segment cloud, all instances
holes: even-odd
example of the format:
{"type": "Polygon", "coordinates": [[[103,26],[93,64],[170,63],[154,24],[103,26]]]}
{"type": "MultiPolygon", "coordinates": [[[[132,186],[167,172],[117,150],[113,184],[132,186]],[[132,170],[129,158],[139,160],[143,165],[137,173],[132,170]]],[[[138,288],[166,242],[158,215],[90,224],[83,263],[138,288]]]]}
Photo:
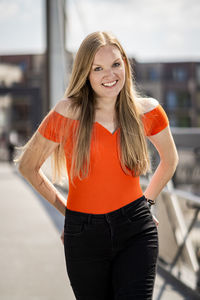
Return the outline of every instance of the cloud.
{"type": "Polygon", "coordinates": [[[42,6],[43,0],[39,0],[35,1],[31,0],[11,0],[7,1],[3,0],[5,1],[0,1],[0,29],[1,43],[0,52],[5,54],[16,52],[20,53],[23,52],[29,53],[40,52],[44,51],[44,46],[45,42],[44,35],[43,13],[42,6]]]}
{"type": "Polygon", "coordinates": [[[0,22],[3,22],[7,21],[9,22],[13,20],[11,19],[15,19],[22,22],[22,21],[27,20],[25,21],[32,19],[37,16],[39,15],[40,11],[37,4],[41,4],[41,0],[37,1],[29,0],[23,1],[25,0],[11,0],[7,1],[5,0],[1,0],[0,3],[0,22]]]}
{"type": "MultiPolygon", "coordinates": [[[[66,0],[67,6],[66,12],[67,16],[67,27],[66,31],[67,47],[71,51],[75,52],[86,35],[94,31],[101,30],[112,31],[120,40],[129,56],[134,56],[140,60],[159,60],[166,57],[177,59],[181,57],[200,57],[200,24],[199,20],[200,12],[200,0],[139,0],[66,0]]],[[[22,49],[25,53],[30,51],[43,52],[45,47],[44,8],[45,0],[0,0],[0,20],[1,52],[9,51],[13,52],[22,49]]]]}
{"type": "Polygon", "coordinates": [[[19,12],[19,7],[17,3],[13,2],[9,2],[5,0],[0,2],[0,23],[7,21],[11,20],[10,19],[10,18],[14,18],[19,12]]]}
{"type": "Polygon", "coordinates": [[[100,1],[94,0],[68,0],[69,5],[68,16],[69,14],[70,31],[68,45],[73,50],[77,49],[84,36],[93,31],[100,30],[108,30],[113,32],[118,37],[125,47],[129,55],[135,56],[139,59],[146,59],[167,57],[199,56],[200,50],[200,39],[196,40],[200,33],[200,24],[199,20],[200,12],[200,2],[197,0],[171,0],[167,1],[161,0],[120,0],[116,1],[112,0],[104,0],[100,1]]]}

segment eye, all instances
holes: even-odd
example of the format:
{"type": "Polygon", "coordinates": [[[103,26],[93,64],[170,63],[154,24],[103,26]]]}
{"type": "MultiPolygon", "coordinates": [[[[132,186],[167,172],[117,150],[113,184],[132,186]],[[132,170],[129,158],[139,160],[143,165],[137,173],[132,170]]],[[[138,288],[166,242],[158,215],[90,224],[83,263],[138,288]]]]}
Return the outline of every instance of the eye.
{"type": "Polygon", "coordinates": [[[99,67],[94,68],[94,71],[99,71],[103,68],[99,67]]]}
{"type": "Polygon", "coordinates": [[[120,66],[120,63],[118,62],[116,62],[112,65],[115,67],[116,67],[120,66]]]}

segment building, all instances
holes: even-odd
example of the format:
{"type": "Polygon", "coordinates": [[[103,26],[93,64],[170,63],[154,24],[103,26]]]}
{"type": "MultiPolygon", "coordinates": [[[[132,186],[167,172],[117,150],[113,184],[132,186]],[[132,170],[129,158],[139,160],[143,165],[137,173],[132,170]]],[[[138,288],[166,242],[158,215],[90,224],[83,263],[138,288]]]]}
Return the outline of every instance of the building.
{"type": "Polygon", "coordinates": [[[45,98],[45,55],[9,55],[7,56],[0,56],[0,123],[0,135],[4,135],[8,141],[11,132],[16,132],[22,144],[26,139],[26,138],[31,136],[33,132],[36,128],[48,104],[45,98]]]}
{"type": "Polygon", "coordinates": [[[132,61],[133,68],[138,90],[146,95],[158,99],[165,109],[169,117],[171,126],[178,127],[200,127],[200,62],[184,62],[152,63],[139,63],[133,60],[132,61]]]}
{"type": "MultiPolygon", "coordinates": [[[[4,55],[0,56],[0,160],[1,158],[2,148],[6,148],[5,144],[8,145],[13,138],[17,136],[18,144],[24,144],[32,135],[37,128],[40,122],[50,109],[49,89],[50,90],[48,79],[49,81],[49,72],[48,74],[49,67],[47,64],[47,54],[31,55],[4,55]]],[[[73,55],[67,51],[66,51],[66,56],[68,71],[72,68],[73,55]]]]}

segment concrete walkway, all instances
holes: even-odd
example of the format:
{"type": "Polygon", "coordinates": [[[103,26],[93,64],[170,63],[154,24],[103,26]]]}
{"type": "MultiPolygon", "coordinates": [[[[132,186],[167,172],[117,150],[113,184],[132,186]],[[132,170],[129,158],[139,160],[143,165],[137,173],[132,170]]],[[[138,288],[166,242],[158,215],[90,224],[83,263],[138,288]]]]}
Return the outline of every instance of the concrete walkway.
{"type": "MultiPolygon", "coordinates": [[[[19,174],[14,167],[6,163],[0,163],[0,191],[1,195],[0,208],[0,300],[75,300],[72,292],[66,272],[64,256],[64,249],[60,237],[64,222],[64,218],[32,189],[19,174]]],[[[177,300],[186,299],[190,300],[195,299],[187,296],[181,288],[174,285],[169,280],[165,278],[162,272],[158,272],[155,285],[154,300],[177,300]]]]}
{"type": "MultiPolygon", "coordinates": [[[[0,208],[0,274],[0,300],[55,300],[74,299],[66,273],[64,257],[64,249],[60,237],[60,233],[56,227],[41,200],[36,195],[27,183],[17,174],[15,169],[6,164],[0,164],[0,191],[1,195],[0,208]]],[[[60,215],[61,222],[63,227],[64,218],[60,215]]]]}

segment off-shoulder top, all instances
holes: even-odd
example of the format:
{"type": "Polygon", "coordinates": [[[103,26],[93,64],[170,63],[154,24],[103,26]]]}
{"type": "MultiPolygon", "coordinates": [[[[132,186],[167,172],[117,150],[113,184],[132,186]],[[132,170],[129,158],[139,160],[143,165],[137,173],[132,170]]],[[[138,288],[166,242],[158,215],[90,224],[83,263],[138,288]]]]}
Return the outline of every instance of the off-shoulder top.
{"type": "MultiPolygon", "coordinates": [[[[119,128],[113,133],[107,130],[104,126],[97,122],[93,123],[90,153],[90,168],[88,177],[81,180],[77,177],[74,178],[74,182],[73,185],[69,177],[69,189],[66,205],[68,209],[85,213],[102,214],[107,213],[117,209],[135,200],[144,194],[140,185],[140,181],[139,176],[127,175],[122,168],[119,160],[117,143],[118,141],[117,136],[120,130],[119,128]]],[[[69,122],[72,125],[68,127],[73,133],[73,126],[76,126],[79,121],[70,119],[53,110],[52,110],[42,122],[38,129],[39,133],[46,138],[54,142],[60,143],[64,133],[65,123],[69,122]]],[[[169,122],[166,113],[159,103],[154,109],[142,115],[142,120],[146,136],[151,136],[160,132],[168,126],[169,122]]],[[[72,135],[69,134],[65,142],[64,146],[66,161],[66,166],[68,174],[70,174],[71,162],[71,157],[73,149],[73,142],[72,135]]]]}

